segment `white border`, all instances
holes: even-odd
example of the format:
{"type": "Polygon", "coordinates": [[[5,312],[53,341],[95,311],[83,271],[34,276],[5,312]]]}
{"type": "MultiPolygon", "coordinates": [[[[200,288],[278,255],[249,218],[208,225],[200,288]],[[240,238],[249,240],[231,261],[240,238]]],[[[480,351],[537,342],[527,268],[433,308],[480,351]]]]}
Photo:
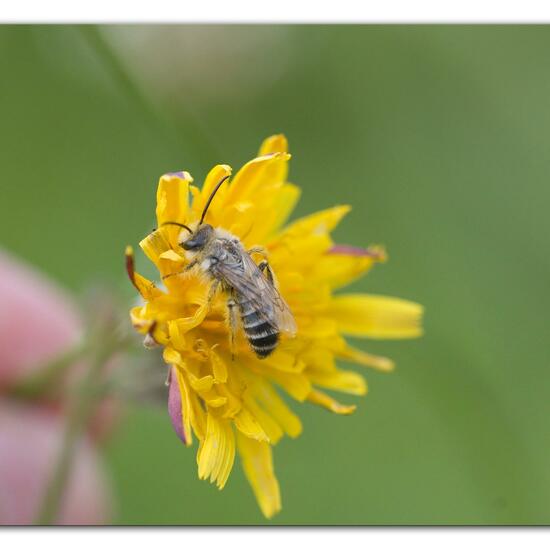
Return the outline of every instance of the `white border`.
{"type": "MultiPolygon", "coordinates": [[[[215,1],[179,0],[129,1],[97,0],[88,3],[65,0],[3,0],[0,11],[0,22],[11,23],[153,23],[201,22],[218,23],[389,23],[529,23],[550,21],[550,2],[526,0],[512,2],[503,0],[497,2],[465,0],[458,2],[406,0],[367,1],[355,0],[339,0],[335,2],[276,0],[269,2],[235,0],[215,1]]],[[[0,543],[4,548],[49,547],[55,545],[56,550],[69,549],[90,550],[116,542],[129,549],[179,547],[204,549],[214,545],[225,550],[261,549],[288,547],[323,547],[336,548],[355,543],[374,549],[406,548],[410,550],[458,550],[495,547],[502,550],[527,546],[531,550],[548,547],[549,531],[539,529],[360,529],[272,529],[268,531],[257,529],[127,529],[123,528],[93,529],[8,529],[0,529],[0,543]]]]}
{"type": "Polygon", "coordinates": [[[160,23],[192,22],[235,23],[267,23],[418,23],[427,22],[464,23],[468,22],[515,23],[550,22],[550,2],[543,0],[464,0],[460,1],[436,0],[343,0],[329,2],[318,0],[274,0],[270,2],[250,0],[97,0],[89,2],[69,0],[2,0],[0,8],[0,21],[10,23],[38,22],[139,23],[155,22],[160,23]]]}
{"type": "Polygon", "coordinates": [[[154,528],[150,529],[138,528],[82,528],[51,528],[11,529],[0,529],[0,541],[5,548],[54,548],[58,550],[95,550],[99,547],[103,548],[122,547],[137,550],[155,548],[185,548],[195,550],[214,548],[226,550],[263,550],[289,548],[367,548],[371,550],[390,550],[394,549],[421,550],[465,550],[497,548],[501,550],[524,548],[531,550],[548,549],[549,531],[541,529],[474,529],[444,528],[432,529],[410,528],[283,528],[268,529],[220,528],[154,528]]]}

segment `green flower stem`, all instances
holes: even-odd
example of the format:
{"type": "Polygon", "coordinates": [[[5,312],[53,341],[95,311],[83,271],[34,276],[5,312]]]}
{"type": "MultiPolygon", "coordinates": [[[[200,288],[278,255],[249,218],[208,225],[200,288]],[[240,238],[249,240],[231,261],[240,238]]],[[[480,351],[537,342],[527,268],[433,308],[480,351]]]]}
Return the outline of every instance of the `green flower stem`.
{"type": "Polygon", "coordinates": [[[60,506],[67,482],[72,469],[74,456],[80,436],[85,430],[92,415],[98,403],[104,395],[104,383],[102,375],[105,366],[108,360],[119,347],[120,342],[112,336],[108,341],[101,344],[89,361],[87,371],[70,404],[66,427],[64,432],[62,446],[49,483],[47,487],[37,519],[37,524],[44,525],[50,525],[55,523],[58,517],[60,506]]]}
{"type": "Polygon", "coordinates": [[[35,400],[44,398],[49,399],[57,399],[62,391],[62,382],[68,369],[76,363],[82,358],[84,349],[83,345],[77,345],[64,354],[41,368],[37,368],[35,372],[14,384],[8,391],[9,396],[17,399],[28,400],[35,400]]]}

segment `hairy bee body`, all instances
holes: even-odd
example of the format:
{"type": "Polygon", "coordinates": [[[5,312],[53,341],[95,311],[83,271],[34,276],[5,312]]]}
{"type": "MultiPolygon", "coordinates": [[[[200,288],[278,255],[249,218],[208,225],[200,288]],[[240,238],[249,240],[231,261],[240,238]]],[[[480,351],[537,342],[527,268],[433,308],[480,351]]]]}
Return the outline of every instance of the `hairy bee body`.
{"type": "Polygon", "coordinates": [[[245,334],[250,345],[258,357],[264,358],[270,355],[275,349],[279,340],[279,330],[266,321],[258,311],[253,301],[240,294],[236,294],[235,299],[238,305],[240,312],[242,324],[245,334]]]}
{"type": "Polygon", "coordinates": [[[277,290],[267,261],[262,262],[261,268],[255,263],[238,238],[223,230],[214,228],[208,224],[202,224],[192,233],[191,237],[180,244],[188,253],[189,262],[188,269],[196,266],[213,281],[214,292],[220,284],[228,296],[229,319],[233,341],[236,328],[236,321],[233,309],[237,308],[245,335],[252,349],[258,358],[266,358],[277,348],[282,330],[292,336],[296,330],[294,319],[287,305],[277,290]]]}

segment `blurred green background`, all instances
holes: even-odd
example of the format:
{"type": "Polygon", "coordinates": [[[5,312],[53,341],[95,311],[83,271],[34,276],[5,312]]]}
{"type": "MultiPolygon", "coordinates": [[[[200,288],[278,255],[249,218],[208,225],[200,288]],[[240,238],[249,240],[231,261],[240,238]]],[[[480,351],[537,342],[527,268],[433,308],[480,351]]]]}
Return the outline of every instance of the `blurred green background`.
{"type": "MultiPolygon", "coordinates": [[[[291,180],[304,188],[297,215],[342,202],[355,207],[335,234],[339,241],[359,245],[385,242],[391,258],[353,288],[412,299],[426,305],[426,336],[416,341],[359,343],[364,349],[394,357],[399,368],[390,376],[367,371],[370,391],[366,399],[343,398],[361,405],[352,417],[338,417],[309,405],[294,405],[306,428],[299,440],[283,440],[275,450],[275,463],[283,494],[283,511],[270,524],[525,524],[550,522],[550,362],[549,358],[550,264],[548,253],[550,186],[550,27],[543,26],[162,26],[4,26],[0,28],[0,164],[1,182],[0,221],[3,246],[29,261],[78,294],[98,279],[112,284],[129,301],[135,298],[122,267],[125,244],[136,244],[154,225],[154,198],[159,175],[184,167],[200,182],[211,165],[223,161],[237,167],[254,155],[263,137],[284,131],[292,145],[291,180]]],[[[263,524],[263,519],[237,462],[224,492],[197,479],[195,453],[179,444],[164,409],[132,407],[104,452],[117,494],[116,524],[263,524]]]]}

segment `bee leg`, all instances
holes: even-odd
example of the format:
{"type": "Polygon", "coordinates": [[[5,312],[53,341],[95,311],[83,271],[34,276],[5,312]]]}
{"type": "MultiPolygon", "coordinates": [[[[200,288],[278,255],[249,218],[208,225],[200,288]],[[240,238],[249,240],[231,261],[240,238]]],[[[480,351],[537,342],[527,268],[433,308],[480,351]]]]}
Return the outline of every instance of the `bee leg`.
{"type": "Polygon", "coordinates": [[[237,305],[234,299],[232,297],[227,300],[228,313],[228,317],[230,329],[230,341],[231,357],[234,361],[235,353],[235,339],[237,328],[237,305]]]}
{"type": "Polygon", "coordinates": [[[258,267],[263,273],[264,271],[267,278],[272,285],[274,285],[274,276],[270,266],[267,260],[262,260],[258,265],[258,267]]]}
{"type": "Polygon", "coordinates": [[[209,309],[212,302],[220,284],[219,280],[216,280],[211,284],[206,300],[205,306],[209,309]]]}
{"type": "Polygon", "coordinates": [[[162,280],[164,280],[171,277],[184,274],[185,273],[194,267],[198,262],[195,260],[193,260],[182,270],[178,272],[170,273],[163,276],[162,275],[162,280]]]}
{"type": "Polygon", "coordinates": [[[264,273],[269,281],[273,286],[275,284],[273,271],[271,269],[267,260],[268,254],[267,250],[263,247],[259,246],[255,246],[247,251],[249,255],[258,254],[262,255],[264,259],[258,264],[258,268],[264,273]]]}
{"type": "Polygon", "coordinates": [[[190,270],[191,269],[196,265],[197,265],[198,261],[196,260],[192,260],[184,269],[183,271],[185,272],[190,270]]]}
{"type": "Polygon", "coordinates": [[[268,254],[266,249],[264,247],[260,246],[255,246],[247,250],[248,254],[250,255],[255,254],[259,254],[263,256],[265,258],[267,258],[268,254]]]}
{"type": "Polygon", "coordinates": [[[168,279],[168,278],[180,275],[186,272],[184,271],[178,271],[180,272],[175,272],[167,274],[162,276],[162,280],[168,279]]]}

